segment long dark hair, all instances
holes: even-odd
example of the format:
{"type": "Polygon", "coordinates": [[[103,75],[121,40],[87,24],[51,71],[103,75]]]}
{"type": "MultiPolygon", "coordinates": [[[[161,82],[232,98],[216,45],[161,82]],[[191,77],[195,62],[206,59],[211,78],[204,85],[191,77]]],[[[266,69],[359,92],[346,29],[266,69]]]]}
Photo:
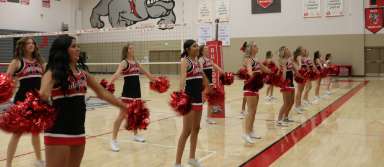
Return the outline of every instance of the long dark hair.
{"type": "Polygon", "coordinates": [[[327,53],[325,59],[325,60],[329,60],[332,56],[331,53],[327,53]]]}
{"type": "Polygon", "coordinates": [[[205,56],[203,55],[204,53],[203,54],[204,50],[204,49],[206,45],[202,44],[204,45],[200,45],[199,48],[199,53],[198,58],[205,56]]]}
{"type": "Polygon", "coordinates": [[[241,47],[240,49],[245,55],[247,57],[251,56],[252,48],[253,46],[257,46],[255,42],[252,41],[250,42],[245,41],[241,47]]]}
{"type": "Polygon", "coordinates": [[[314,58],[313,60],[316,64],[316,60],[320,58],[320,51],[316,51],[314,54],[314,58]]]}
{"type": "Polygon", "coordinates": [[[181,55],[181,58],[188,56],[188,50],[191,46],[192,47],[193,44],[197,42],[196,41],[191,39],[189,39],[185,41],[183,45],[183,51],[181,55]]]}
{"type": "Polygon", "coordinates": [[[294,61],[297,62],[297,57],[302,55],[303,53],[303,48],[304,47],[300,46],[294,51],[294,61]]]}
{"type": "Polygon", "coordinates": [[[32,58],[36,59],[37,60],[39,64],[43,65],[44,64],[44,60],[40,54],[35,40],[31,37],[24,37],[20,39],[19,39],[16,44],[16,48],[15,53],[13,57],[13,59],[17,59],[21,61],[23,58],[25,54],[24,51],[27,41],[30,39],[32,40],[35,48],[33,52],[32,53],[32,58]]]}
{"type": "Polygon", "coordinates": [[[125,45],[122,49],[121,60],[125,60],[127,58],[128,54],[129,47],[133,45],[133,43],[128,42],[127,45],[125,45]]]}
{"type": "MultiPolygon", "coordinates": [[[[69,87],[68,77],[72,75],[73,75],[73,73],[70,68],[70,64],[68,50],[72,43],[75,38],[71,36],[67,35],[62,35],[58,37],[53,41],[53,42],[49,52],[49,58],[47,66],[47,69],[51,71],[53,79],[56,85],[60,87],[62,91],[66,92],[66,91],[69,87]]],[[[84,66],[86,67],[85,63],[84,66]]]]}
{"type": "Polygon", "coordinates": [[[267,51],[266,53],[266,57],[264,58],[268,59],[272,58],[272,51],[267,51]]]}

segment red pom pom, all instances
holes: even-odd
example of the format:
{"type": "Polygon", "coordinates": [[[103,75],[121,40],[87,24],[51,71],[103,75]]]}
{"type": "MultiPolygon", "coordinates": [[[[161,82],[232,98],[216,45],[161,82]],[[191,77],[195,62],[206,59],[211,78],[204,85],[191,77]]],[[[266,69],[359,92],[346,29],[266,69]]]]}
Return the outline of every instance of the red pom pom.
{"type": "Polygon", "coordinates": [[[306,75],[306,70],[304,69],[300,69],[299,71],[298,69],[298,74],[299,72],[300,76],[298,75],[296,75],[294,79],[297,83],[302,84],[304,84],[306,81],[306,77],[305,79],[306,75]]]}
{"type": "Polygon", "coordinates": [[[317,80],[319,77],[320,76],[319,73],[313,70],[308,70],[305,75],[308,77],[305,77],[312,81],[315,80],[317,80]]]}
{"type": "Polygon", "coordinates": [[[180,92],[173,92],[171,95],[170,101],[169,104],[178,115],[184,115],[188,114],[191,110],[192,106],[191,102],[187,94],[184,92],[178,91],[180,92]]]}
{"type": "Polygon", "coordinates": [[[256,91],[260,90],[263,86],[264,84],[263,79],[264,75],[261,73],[254,73],[254,75],[248,80],[247,81],[245,84],[245,89],[247,90],[256,91]]]}
{"type": "Polygon", "coordinates": [[[115,86],[112,82],[111,84],[108,84],[106,88],[109,92],[113,94],[115,91],[115,86]]]}
{"type": "Polygon", "coordinates": [[[219,88],[212,88],[210,89],[206,92],[205,97],[210,105],[215,105],[220,104],[223,100],[224,102],[224,95],[225,97],[223,89],[219,88]]]}
{"type": "Polygon", "coordinates": [[[100,85],[104,88],[106,89],[108,84],[108,81],[106,79],[102,79],[100,82],[100,85]]]}
{"type": "Polygon", "coordinates": [[[100,85],[108,91],[113,94],[115,91],[115,85],[112,83],[107,83],[109,82],[105,79],[103,79],[100,81],[100,85]]]}
{"type": "Polygon", "coordinates": [[[3,73],[0,73],[0,104],[6,102],[10,100],[13,95],[14,87],[15,89],[15,84],[11,77],[11,76],[8,75],[3,73]]]}
{"type": "Polygon", "coordinates": [[[220,79],[223,85],[232,85],[234,81],[234,74],[231,72],[225,72],[224,74],[220,76],[220,79]]]}
{"type": "Polygon", "coordinates": [[[250,77],[246,68],[240,68],[238,72],[237,73],[237,77],[238,75],[239,79],[244,80],[248,80],[250,77]]]}
{"type": "Polygon", "coordinates": [[[323,78],[327,77],[328,75],[328,69],[327,68],[323,68],[320,72],[320,77],[323,78]]]}
{"type": "Polygon", "coordinates": [[[22,102],[18,102],[18,103],[9,107],[0,117],[0,128],[6,132],[15,133],[39,133],[53,126],[54,120],[56,115],[53,107],[40,100],[38,93],[34,92],[28,92],[26,95],[26,99],[22,102]]]}
{"type": "Polygon", "coordinates": [[[280,82],[281,75],[280,77],[279,72],[279,71],[275,64],[273,63],[269,63],[271,64],[267,64],[268,67],[271,72],[271,73],[266,74],[264,78],[264,82],[267,84],[271,84],[274,85],[278,82],[280,82]]]}
{"type": "Polygon", "coordinates": [[[128,130],[146,130],[150,122],[149,116],[150,114],[148,109],[146,108],[145,103],[144,101],[140,100],[133,100],[128,103],[128,108],[126,111],[126,123],[125,128],[128,130]]]}
{"type": "Polygon", "coordinates": [[[150,84],[150,89],[159,93],[163,93],[167,91],[169,89],[170,85],[169,81],[167,77],[159,77],[154,80],[156,81],[151,81],[150,84]]]}

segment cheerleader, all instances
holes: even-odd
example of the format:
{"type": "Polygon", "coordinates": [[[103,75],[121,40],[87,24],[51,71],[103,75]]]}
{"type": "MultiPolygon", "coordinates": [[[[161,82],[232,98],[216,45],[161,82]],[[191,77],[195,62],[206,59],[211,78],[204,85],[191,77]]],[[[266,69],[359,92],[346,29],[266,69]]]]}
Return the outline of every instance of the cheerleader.
{"type": "MultiPolygon", "coordinates": [[[[303,102],[305,106],[311,105],[312,103],[311,101],[310,103],[308,96],[309,98],[309,92],[312,88],[312,81],[310,78],[308,82],[306,82],[303,98],[303,102]]],[[[317,72],[317,70],[312,61],[309,57],[309,51],[307,50],[305,50],[305,55],[304,53],[305,57],[304,60],[306,65],[308,68],[308,70],[313,70],[311,71],[317,72]]]]}
{"type": "MultiPolygon", "coordinates": [[[[271,70],[273,69],[270,69],[275,67],[278,68],[277,65],[277,64],[273,59],[273,55],[271,51],[267,51],[265,59],[263,63],[263,65],[267,67],[271,70]]],[[[269,81],[265,83],[268,85],[267,90],[267,94],[265,98],[266,101],[269,102],[274,101],[272,100],[277,100],[277,98],[273,96],[273,91],[274,87],[272,83],[271,84],[271,80],[269,80],[269,81]]]]}
{"type": "MultiPolygon", "coordinates": [[[[123,46],[122,53],[121,62],[118,67],[116,71],[112,76],[110,83],[112,84],[122,75],[124,78],[124,84],[121,99],[124,103],[128,103],[132,100],[136,100],[141,99],[141,89],[139,76],[141,71],[151,81],[155,80],[150,73],[149,73],[140,66],[140,64],[135,61],[134,52],[134,46],[132,43],[128,43],[124,48],[123,46]]],[[[124,118],[124,112],[120,111],[119,115],[114,122],[113,127],[111,146],[111,150],[116,152],[120,150],[117,140],[116,140],[118,135],[119,129],[124,118]]],[[[138,133],[135,129],[133,140],[139,142],[145,142],[145,140],[142,136],[138,135],[138,133]]]]}
{"type": "MultiPolygon", "coordinates": [[[[314,54],[314,60],[313,60],[315,64],[316,69],[320,72],[322,72],[324,70],[323,63],[324,65],[324,60],[323,62],[322,57],[319,51],[316,51],[314,54]]],[[[315,92],[315,96],[314,103],[317,103],[320,99],[320,95],[319,97],[320,91],[320,87],[322,78],[320,77],[318,77],[317,81],[316,79],[315,92]]]]}
{"type": "Polygon", "coordinates": [[[243,136],[244,142],[251,144],[255,143],[254,139],[261,139],[261,137],[256,135],[253,129],[257,107],[259,99],[259,95],[258,90],[261,89],[263,82],[262,73],[265,72],[270,73],[270,70],[255,58],[258,52],[258,48],[254,42],[250,43],[244,42],[242,49],[245,54],[245,58],[243,63],[243,67],[247,69],[248,73],[251,77],[245,84],[243,89],[244,91],[244,95],[246,99],[247,107],[247,111],[245,115],[245,133],[243,136]]]}
{"type": "MultiPolygon", "coordinates": [[[[298,112],[296,113],[302,114],[304,110],[302,106],[302,96],[304,88],[306,83],[306,79],[298,73],[296,73],[294,78],[297,84],[296,90],[295,103],[294,111],[298,112]]],[[[305,49],[303,47],[299,46],[294,52],[294,59],[293,59],[295,66],[299,69],[303,71],[305,71],[307,70],[307,66],[304,60],[305,60],[304,53],[305,53],[305,49]]]]}
{"type": "MultiPolygon", "coordinates": [[[[201,45],[199,48],[199,52],[198,59],[199,57],[199,62],[202,66],[203,67],[203,71],[208,80],[210,88],[211,87],[213,87],[212,77],[212,73],[213,69],[216,71],[220,72],[218,73],[223,73],[223,70],[217,64],[213,63],[213,62],[209,56],[208,47],[205,45],[201,45]]],[[[209,114],[213,112],[215,112],[212,107],[212,106],[208,104],[207,120],[206,120],[208,124],[215,124],[217,123],[213,120],[209,118],[209,114]]]]}
{"type": "Polygon", "coordinates": [[[180,90],[185,92],[188,95],[192,102],[192,107],[191,111],[187,114],[183,116],[183,126],[181,134],[178,141],[176,157],[175,167],[181,167],[181,161],[185,145],[189,136],[190,138],[190,152],[188,164],[194,167],[202,167],[202,166],[195,156],[198,136],[200,128],[200,124],[202,113],[202,92],[204,87],[208,87],[208,80],[202,70],[202,68],[198,60],[199,51],[198,44],[193,40],[186,40],[183,46],[184,50],[181,56],[180,75],[180,90]]]}
{"type": "MultiPolygon", "coordinates": [[[[328,69],[327,71],[329,72],[331,68],[331,62],[332,56],[329,52],[328,54],[326,54],[325,60],[324,67],[328,69]]],[[[326,88],[327,89],[325,94],[327,95],[331,95],[331,90],[330,92],[331,84],[331,78],[329,74],[328,74],[326,79],[328,80],[326,88]]]]}
{"type": "Polygon", "coordinates": [[[52,44],[49,54],[49,59],[46,72],[42,78],[41,87],[39,92],[42,100],[47,100],[51,99],[54,107],[57,113],[53,126],[44,133],[46,163],[47,167],[61,167],[66,166],[75,167],[79,167],[84,154],[85,144],[85,129],[84,125],[86,109],[85,96],[88,86],[96,93],[98,97],[122,109],[127,109],[126,105],[112,95],[99,84],[94,77],[87,72],[79,68],[77,64],[80,52],[75,38],[67,35],[63,35],[55,39],[52,44]]]}
{"type": "Polygon", "coordinates": [[[285,83],[281,88],[281,92],[283,96],[283,104],[280,110],[278,117],[277,126],[280,126],[285,127],[289,125],[286,123],[293,122],[293,121],[289,119],[289,113],[294,103],[295,95],[295,89],[293,79],[294,81],[294,72],[296,72],[297,71],[292,61],[291,54],[290,50],[286,47],[284,46],[279,49],[279,51],[280,65],[282,70],[282,74],[284,83],[285,83]]]}
{"type": "MultiPolygon", "coordinates": [[[[14,103],[20,101],[24,101],[25,95],[28,91],[38,90],[40,88],[41,78],[44,71],[44,63],[43,59],[39,53],[36,43],[33,38],[28,37],[24,37],[17,41],[16,52],[10,64],[9,65],[6,73],[11,76],[15,75],[19,82],[19,88],[14,98],[14,103]]],[[[13,133],[8,145],[7,152],[6,167],[11,167],[13,158],[20,138],[22,134],[13,133]]],[[[44,162],[42,161],[40,149],[40,139],[39,134],[32,134],[32,143],[36,158],[35,164],[33,165],[40,167],[44,166],[44,162]]]]}

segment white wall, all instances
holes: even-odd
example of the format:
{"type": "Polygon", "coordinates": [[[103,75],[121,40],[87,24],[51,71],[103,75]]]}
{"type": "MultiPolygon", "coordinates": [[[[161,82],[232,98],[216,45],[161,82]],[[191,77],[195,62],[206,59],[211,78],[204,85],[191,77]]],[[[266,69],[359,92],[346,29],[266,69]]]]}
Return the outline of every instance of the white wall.
{"type": "MultiPolygon", "coordinates": [[[[196,38],[196,29],[195,18],[192,16],[197,13],[197,8],[195,7],[196,1],[192,0],[175,0],[175,6],[174,11],[176,15],[176,24],[180,25],[182,24],[186,24],[186,27],[180,26],[171,30],[159,30],[156,28],[141,29],[143,28],[135,29],[136,27],[140,27],[144,25],[155,25],[159,19],[150,19],[136,24],[129,27],[134,29],[132,30],[122,31],[114,33],[94,33],[84,34],[80,35],[80,42],[85,43],[113,42],[130,41],[146,41],[150,40],[154,41],[159,40],[175,40],[189,38],[196,38]]],[[[79,3],[79,8],[82,14],[82,28],[87,29],[91,28],[90,21],[90,17],[93,9],[100,0],[81,0],[79,3]]],[[[104,28],[110,28],[111,26],[108,20],[108,16],[102,16],[101,19],[104,22],[105,26],[104,28]]]]}
{"type": "Polygon", "coordinates": [[[51,8],[42,8],[42,0],[30,0],[30,5],[23,5],[16,3],[0,3],[0,29],[20,30],[29,31],[40,31],[45,32],[60,31],[62,22],[69,24],[70,30],[74,29],[75,25],[75,12],[78,7],[78,0],[60,0],[62,1],[51,0],[51,8]]]}
{"type": "MultiPolygon", "coordinates": [[[[231,38],[262,37],[283,36],[297,36],[320,35],[362,34],[370,34],[364,27],[364,7],[368,5],[368,0],[363,1],[353,0],[344,0],[344,16],[338,17],[303,18],[303,7],[302,0],[282,0],[282,12],[269,14],[251,14],[251,0],[230,0],[230,30],[231,38]]],[[[177,18],[177,23],[187,23],[189,28],[185,28],[184,33],[177,31],[168,32],[164,31],[145,32],[145,40],[163,40],[183,38],[197,38],[197,14],[198,0],[176,0],[176,5],[175,10],[177,18]]],[[[101,42],[95,38],[103,38],[103,42],[114,41],[125,41],[127,36],[131,36],[137,40],[142,40],[142,36],[143,32],[129,32],[118,35],[97,35],[87,35],[87,39],[82,42],[101,42]]],[[[80,7],[82,14],[82,28],[90,28],[89,18],[93,7],[97,4],[98,0],[81,0],[80,7]]],[[[154,20],[141,23],[137,25],[155,22],[154,20]]],[[[322,1],[322,9],[324,11],[325,1],[322,1]]],[[[106,16],[101,19],[108,23],[106,16]]],[[[384,29],[382,31],[378,33],[384,33],[384,29]]]]}
{"type": "MultiPolygon", "coordinates": [[[[281,0],[282,4],[282,13],[266,14],[259,14],[251,15],[251,9],[250,0],[240,0],[242,1],[231,0],[231,19],[232,37],[238,37],[283,36],[319,35],[344,34],[362,34],[364,31],[363,27],[364,23],[363,2],[356,0],[344,0],[344,16],[340,17],[307,18],[303,18],[303,4],[302,0],[281,0]]],[[[322,10],[324,10],[325,1],[322,1],[322,10]]]]}

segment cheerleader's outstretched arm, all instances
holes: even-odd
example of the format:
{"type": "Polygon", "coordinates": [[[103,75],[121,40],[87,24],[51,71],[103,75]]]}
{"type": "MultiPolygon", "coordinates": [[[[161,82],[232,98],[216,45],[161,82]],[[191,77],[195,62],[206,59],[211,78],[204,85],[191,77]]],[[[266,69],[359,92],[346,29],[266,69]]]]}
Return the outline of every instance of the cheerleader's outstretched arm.
{"type": "Polygon", "coordinates": [[[116,80],[121,76],[122,71],[124,68],[124,64],[122,63],[120,63],[116,71],[112,76],[110,82],[112,85],[115,81],[116,80]]]}
{"type": "Polygon", "coordinates": [[[150,81],[154,81],[155,79],[152,74],[148,72],[140,65],[139,66],[139,67],[141,71],[150,81]]]}
{"type": "Polygon", "coordinates": [[[13,59],[8,66],[6,73],[7,74],[11,76],[16,72],[18,68],[20,63],[17,59],[13,59]]]}
{"type": "Polygon", "coordinates": [[[216,64],[214,63],[212,63],[212,65],[215,71],[217,71],[222,74],[223,72],[224,74],[224,70],[216,64]]]}
{"type": "Polygon", "coordinates": [[[106,101],[111,104],[124,110],[128,109],[127,108],[126,104],[124,103],[113,95],[108,91],[101,86],[96,80],[93,76],[88,73],[86,73],[87,77],[87,83],[90,88],[94,91],[99,98],[106,101]]]}

